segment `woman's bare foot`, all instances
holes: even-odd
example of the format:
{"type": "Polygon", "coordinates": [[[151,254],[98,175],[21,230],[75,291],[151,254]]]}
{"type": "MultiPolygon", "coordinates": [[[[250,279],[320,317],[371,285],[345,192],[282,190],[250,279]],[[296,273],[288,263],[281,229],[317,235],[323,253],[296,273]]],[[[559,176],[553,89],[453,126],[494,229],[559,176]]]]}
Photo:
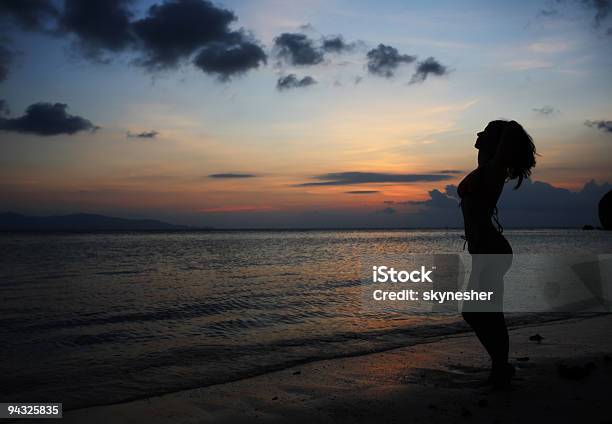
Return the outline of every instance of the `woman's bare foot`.
{"type": "Polygon", "coordinates": [[[492,385],[496,388],[506,388],[510,386],[510,383],[516,372],[516,370],[514,366],[508,363],[500,366],[493,367],[489,376],[487,380],[487,384],[492,385]]]}

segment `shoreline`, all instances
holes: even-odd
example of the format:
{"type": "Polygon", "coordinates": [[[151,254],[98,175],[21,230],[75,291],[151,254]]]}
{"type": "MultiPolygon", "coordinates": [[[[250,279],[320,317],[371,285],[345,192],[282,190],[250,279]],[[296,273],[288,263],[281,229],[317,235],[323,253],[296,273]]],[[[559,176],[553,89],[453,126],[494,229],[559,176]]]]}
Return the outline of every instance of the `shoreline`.
{"type": "MultiPolygon", "coordinates": [[[[167,395],[229,384],[262,376],[317,362],[339,360],[370,355],[382,354],[394,350],[443,341],[449,338],[468,334],[473,331],[458,314],[456,319],[441,323],[403,327],[399,327],[373,336],[378,337],[405,337],[406,332],[418,332],[408,337],[411,339],[385,346],[381,346],[349,352],[308,357],[291,362],[276,365],[250,372],[246,372],[239,376],[222,381],[189,387],[182,387],[131,397],[117,401],[92,403],[67,409],[64,404],[65,413],[100,407],[107,407],[161,397],[167,395]]],[[[506,319],[509,331],[515,328],[526,328],[561,321],[579,320],[606,314],[601,312],[585,313],[582,317],[569,313],[557,313],[552,312],[546,313],[507,314],[506,319]]]]}
{"type": "MultiPolygon", "coordinates": [[[[175,392],[121,403],[65,411],[64,418],[71,422],[130,422],[143,419],[154,422],[228,422],[257,420],[311,422],[355,418],[350,410],[361,410],[359,419],[374,420],[383,412],[374,407],[364,409],[364,405],[372,402],[386,404],[385,412],[390,418],[401,417],[402,407],[397,405],[397,394],[405,392],[427,398],[427,404],[410,407],[426,420],[448,409],[442,405],[430,408],[429,404],[436,405],[440,397],[450,396],[452,404],[466,402],[464,394],[482,396],[481,390],[470,386],[487,376],[488,358],[471,332],[461,332],[456,334],[433,337],[420,343],[379,352],[314,361],[230,382],[175,392]],[[337,413],[338,401],[347,409],[347,415],[337,413]],[[459,386],[466,393],[454,393],[459,386]]],[[[594,374],[606,374],[608,382],[612,374],[612,365],[603,359],[612,349],[612,314],[570,318],[525,324],[510,328],[512,362],[517,366],[517,394],[521,393],[521,386],[537,391],[539,395],[548,394],[542,387],[560,379],[556,374],[559,361],[577,361],[581,363],[593,362],[596,366],[594,374]],[[527,374],[537,368],[536,364],[547,365],[545,380],[527,374]],[[542,334],[545,338],[540,344],[529,340],[528,332],[542,334]],[[574,339],[573,344],[565,340],[569,332],[574,339]],[[533,388],[523,381],[533,380],[533,388]]],[[[460,416],[494,410],[481,407],[472,412],[473,405],[464,405],[460,416]]],[[[604,387],[596,378],[590,378],[596,392],[604,387]]],[[[583,402],[587,408],[593,408],[591,402],[583,402]]]]}

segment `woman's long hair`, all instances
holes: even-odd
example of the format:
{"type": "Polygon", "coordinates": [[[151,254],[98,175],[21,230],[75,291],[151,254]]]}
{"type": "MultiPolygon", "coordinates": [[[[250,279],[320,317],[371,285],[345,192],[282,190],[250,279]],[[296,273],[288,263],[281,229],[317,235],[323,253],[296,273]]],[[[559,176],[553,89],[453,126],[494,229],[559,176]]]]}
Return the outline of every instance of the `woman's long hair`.
{"type": "Polygon", "coordinates": [[[532,138],[522,126],[517,121],[510,121],[498,120],[490,123],[499,130],[499,135],[498,144],[501,139],[502,133],[506,139],[503,148],[503,160],[507,168],[509,179],[512,180],[517,179],[517,183],[514,189],[518,189],[521,185],[524,179],[530,177],[533,166],[535,167],[537,154],[535,145],[532,138]]]}

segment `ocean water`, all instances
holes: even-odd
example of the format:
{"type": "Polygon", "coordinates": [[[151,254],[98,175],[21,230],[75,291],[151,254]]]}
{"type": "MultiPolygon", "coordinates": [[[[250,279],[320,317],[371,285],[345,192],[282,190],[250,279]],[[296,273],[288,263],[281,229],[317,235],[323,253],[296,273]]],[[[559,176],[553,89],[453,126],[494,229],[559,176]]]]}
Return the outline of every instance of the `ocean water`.
{"type": "MultiPolygon", "coordinates": [[[[386,231],[362,230],[358,231],[265,231],[110,233],[82,234],[0,234],[0,336],[2,343],[0,366],[0,401],[63,402],[66,409],[119,402],[185,389],[222,383],[318,359],[360,354],[421,342],[428,338],[467,330],[458,315],[418,314],[399,311],[383,314],[360,307],[360,258],[371,253],[400,255],[462,252],[461,230],[386,231]]],[[[606,231],[546,230],[506,230],[515,253],[612,253],[612,233],[606,231]]]]}

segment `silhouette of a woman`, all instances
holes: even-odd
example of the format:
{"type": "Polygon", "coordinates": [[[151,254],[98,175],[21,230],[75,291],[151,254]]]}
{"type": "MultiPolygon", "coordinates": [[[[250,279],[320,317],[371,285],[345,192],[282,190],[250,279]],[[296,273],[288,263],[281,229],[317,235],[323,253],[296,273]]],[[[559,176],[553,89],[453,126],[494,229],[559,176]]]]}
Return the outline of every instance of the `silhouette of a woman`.
{"type": "Polygon", "coordinates": [[[489,123],[483,131],[478,133],[475,146],[478,150],[478,167],[462,180],[458,188],[464,220],[465,234],[469,252],[472,256],[472,268],[467,290],[493,291],[493,302],[482,305],[464,304],[462,315],[467,323],[471,326],[491,358],[492,364],[491,372],[488,382],[499,387],[508,385],[514,374],[514,367],[508,363],[509,339],[503,309],[503,277],[511,265],[512,259],[512,247],[502,234],[503,230],[497,219],[497,202],[508,179],[517,179],[516,189],[522,184],[523,180],[531,174],[531,170],[535,165],[536,150],[532,139],[519,123],[513,121],[496,120],[489,123]]]}

